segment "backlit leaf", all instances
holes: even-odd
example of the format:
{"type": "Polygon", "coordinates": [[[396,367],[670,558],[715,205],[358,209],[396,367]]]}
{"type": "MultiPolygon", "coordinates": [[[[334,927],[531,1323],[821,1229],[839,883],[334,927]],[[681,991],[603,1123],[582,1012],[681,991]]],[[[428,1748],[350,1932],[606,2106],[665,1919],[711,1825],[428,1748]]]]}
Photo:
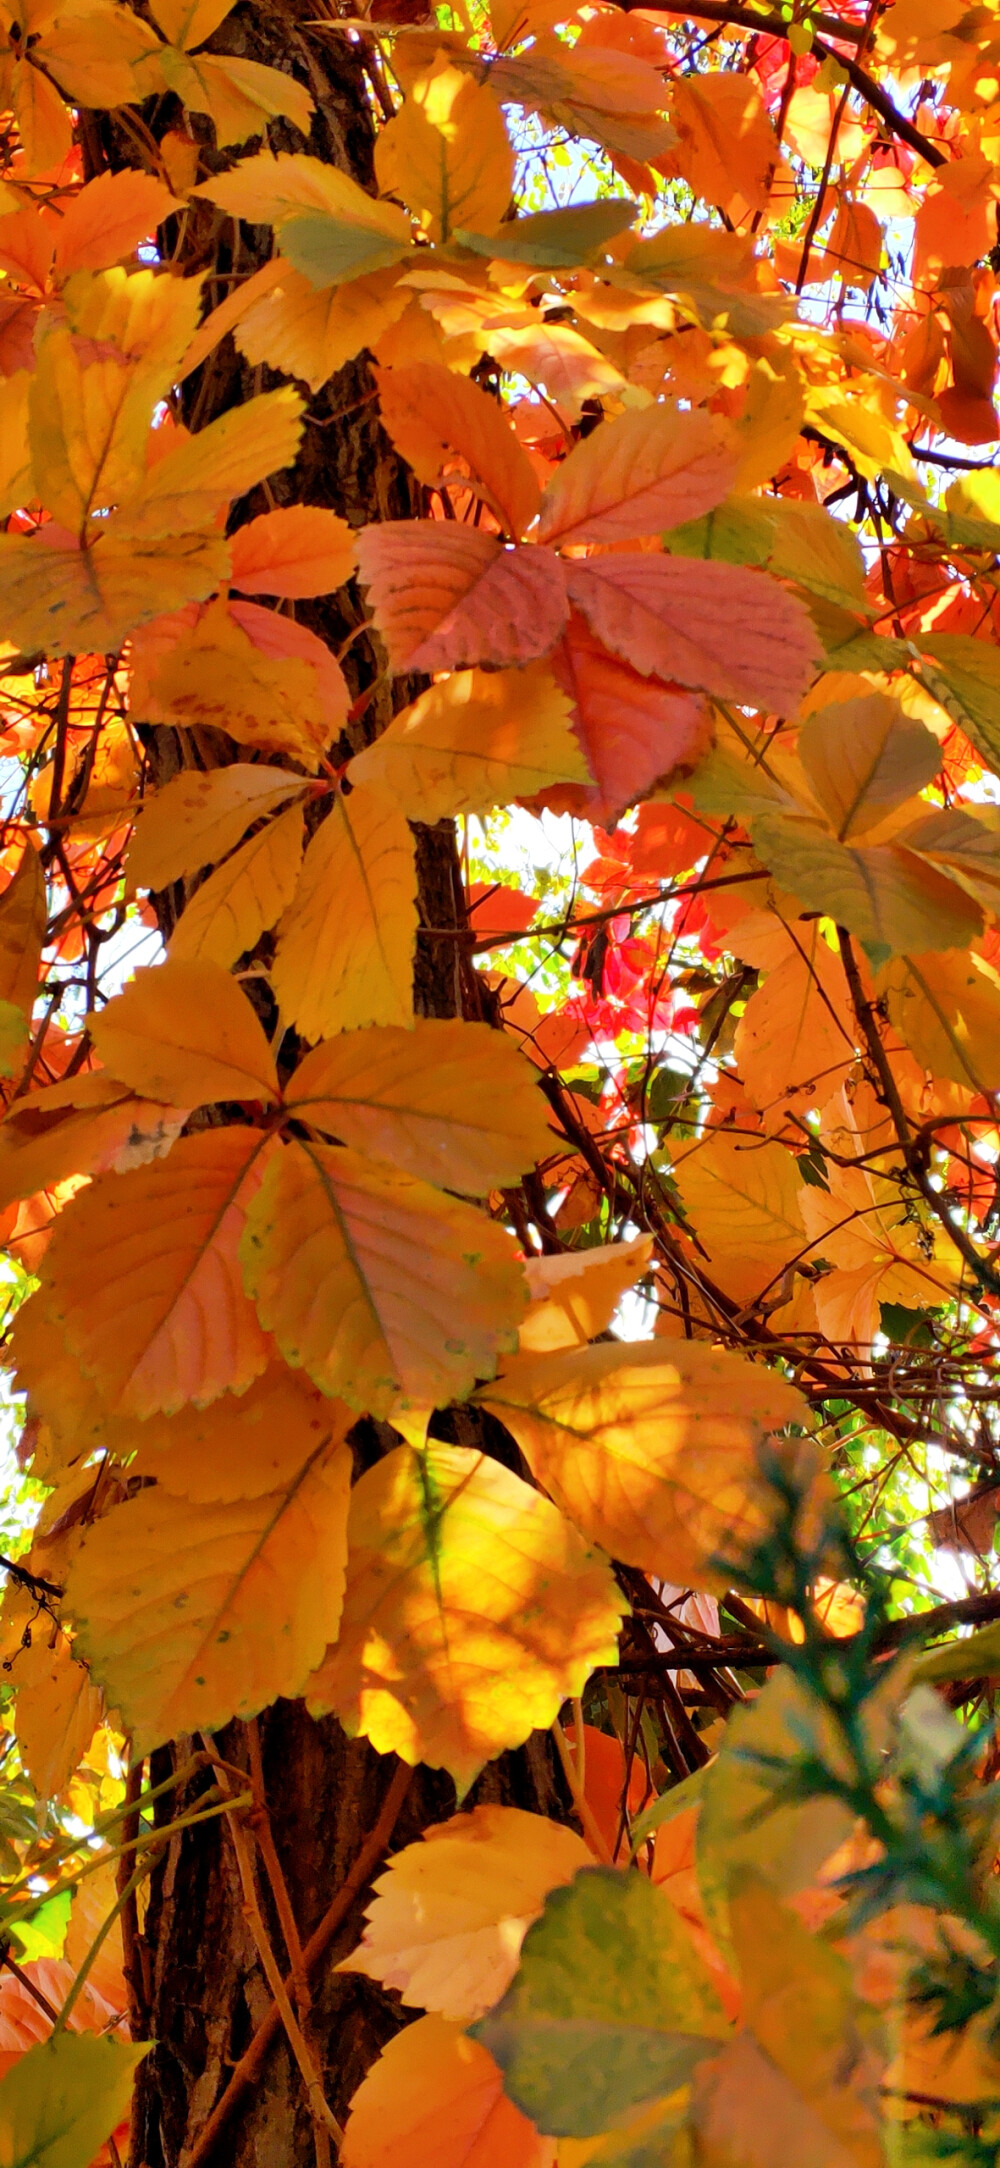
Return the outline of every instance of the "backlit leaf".
{"type": "Polygon", "coordinates": [[[238,843],[250,824],[305,788],[301,778],[269,767],[238,763],[206,773],[196,769],[180,772],[144,803],[142,814],[129,849],[127,868],[131,888],[161,889],[181,877],[217,863],[238,843]]]}
{"type": "Polygon", "coordinates": [[[615,1344],[516,1356],[505,1364],[502,1377],[478,1396],[515,1436],[539,1482],[586,1535],[612,1555],[682,1586],[726,1585],[709,1563],[717,1552],[730,1557],[762,1529],[764,1508],[756,1451],[768,1431],[805,1416],[805,1403],[785,1381],[704,1343],[653,1342],[627,1347],[615,1344]]]}
{"type": "Polygon", "coordinates": [[[149,2051],[148,2043],[133,2045],[84,2033],[65,2032],[30,2049],[0,2081],[0,2154],[11,2168],[88,2168],[105,2139],[128,2113],[135,2069],[149,2051]]]}
{"type": "Polygon", "coordinates": [[[213,963],[227,969],[255,946],[262,932],[268,930],[291,903],[300,874],[304,839],[303,812],[295,805],[264,827],[210,875],[186,906],[170,938],[170,960],[187,959],[213,963]]]}
{"type": "Polygon", "coordinates": [[[377,1750],[450,1770],[461,1798],[486,1760],[552,1723],[565,1697],[581,1692],[594,1665],[612,1661],[623,1604],[607,1564],[596,1557],[550,1503],[498,1463],[477,1452],[434,1442],[421,1451],[400,1446],[361,1478],[351,1496],[348,1581],[340,1639],[306,1690],[307,1704],[316,1715],[333,1709],[351,1737],[363,1733],[377,1750]]]}
{"type": "Polygon", "coordinates": [[[300,1374],[277,1361],[242,1393],[221,1395],[207,1410],[189,1406],[170,1416],[153,1415],[141,1423],[110,1417],[99,1432],[103,1445],[170,1494],[195,1503],[231,1503],[282,1490],[312,1458],[325,1439],[341,1440],[356,1419],[354,1411],[320,1393],[300,1374]]]}
{"type": "Polygon", "coordinates": [[[519,1347],[522,1351],[544,1353],[560,1348],[585,1345],[610,1325],[623,1293],[635,1283],[649,1265],[652,1247],[649,1236],[626,1242],[612,1243],[596,1249],[528,1259],[525,1270],[533,1303],[519,1330],[519,1347]]]}
{"type": "Polygon", "coordinates": [[[422,1018],[408,1032],[391,1026],[342,1035],[308,1052],[287,1085],[286,1102],[305,1120],[357,1149],[398,1166],[406,1173],[466,1194],[481,1195],[513,1183],[544,1154],[550,1141],[545,1108],[533,1071],[510,1041],[481,1024],[422,1018]]]}
{"type": "Polygon", "coordinates": [[[818,658],[815,634],[804,606],[763,574],[724,564],[694,562],[657,554],[638,553],[595,558],[567,567],[567,590],[600,641],[645,676],[654,675],[711,691],[718,696],[786,713],[793,712],[808,684],[818,658]],[[729,637],[729,626],[738,619],[742,634],[737,648],[729,637]]]}
{"type": "Polygon", "coordinates": [[[32,842],[27,841],[13,878],[0,896],[0,999],[15,1006],[29,1022],[36,998],[41,958],[47,923],[47,896],[44,875],[39,855],[32,842]]]}
{"type": "Polygon", "coordinates": [[[731,1135],[720,1129],[710,1131],[677,1165],[674,1176],[689,1217],[708,1256],[707,1271],[740,1303],[766,1292],[774,1295],[789,1264],[807,1249],[800,1204],[802,1189],[791,1154],[781,1144],[731,1135]]]}
{"type": "Polygon", "coordinates": [[[361,576],[368,589],[392,669],[432,670],[482,664],[500,667],[531,662],[547,653],[564,628],[567,611],[564,571],[555,554],[537,549],[504,550],[496,538],[464,524],[386,522],[363,529],[358,539],[361,576]]]}
{"type": "Polygon", "coordinates": [[[498,1348],[509,1345],[527,1296],[523,1274],[507,1232],[470,1207],[431,1188],[429,1184],[344,1148],[295,1141],[275,1155],[249,1217],[242,1249],[244,1275],[262,1322],[292,1366],[303,1367],[324,1392],[340,1394],[356,1407],[385,1415],[398,1393],[422,1406],[467,1395],[477,1377],[494,1372],[498,1348]]]}
{"type": "Polygon", "coordinates": [[[578,813],[589,820],[609,823],[660,780],[694,769],[710,742],[710,721],[703,701],[682,688],[642,674],[596,639],[579,613],[572,611],[562,640],[552,654],[550,666],[560,687],[573,703],[573,730],[586,756],[594,783],[583,787],[573,781],[547,788],[543,802],[549,810],[578,813]]]}
{"type": "Polygon", "coordinates": [[[408,817],[430,823],[457,813],[478,813],[517,797],[532,797],[564,782],[585,792],[590,788],[587,763],[570,723],[569,701],[546,665],[532,664],[521,670],[466,670],[438,681],[396,716],[374,744],[355,757],[350,769],[351,781],[378,782],[391,791],[408,817]]]}
{"type": "Polygon", "coordinates": [[[489,232],[498,224],[509,204],[513,178],[513,156],[501,114],[487,84],[479,84],[441,54],[430,71],[415,83],[401,110],[379,132],[376,148],[376,170],[383,192],[398,194],[435,240],[447,240],[456,226],[489,232]]]}
{"type": "Polygon", "coordinates": [[[278,1083],[273,1057],[256,1014],[236,981],[216,964],[172,959],[153,969],[140,969],[128,986],[93,1019],[92,1034],[97,1051],[110,1072],[149,1098],[195,1106],[211,1100],[261,1099],[268,1103],[277,1097],[278,1083]]]}
{"type": "Polygon", "coordinates": [[[435,364],[418,363],[378,372],[379,400],[383,423],[402,455],[423,483],[434,486],[459,456],[468,468],[486,503],[499,514],[511,535],[517,539],[531,523],[539,507],[540,491],[531,465],[497,402],[471,381],[435,364]]]}
{"type": "Polygon", "coordinates": [[[522,1939],[530,1923],[540,1915],[547,1892],[592,1863],[586,1844],[574,1832],[539,1815],[489,1803],[424,1830],[422,1840],[397,1853],[375,1884],[361,1945],[336,1969],[364,1973],[401,1994],[402,2003],[433,2011],[464,2024],[482,2016],[505,1992],[516,1970],[522,1939]]]}
{"type": "Polygon", "coordinates": [[[245,594],[263,594],[292,599],[328,594],[344,584],[353,572],[355,561],[354,539],[347,523],[334,512],[318,506],[299,505],[264,513],[236,531],[230,542],[233,585],[245,594]]]}
{"type": "Polygon", "coordinates": [[[947,1077],[977,1093],[994,1091],[1000,1083],[1000,975],[985,958],[965,948],[899,957],[883,969],[878,978],[879,992],[888,1000],[889,1014],[919,1062],[936,1077],[947,1077]]]}
{"type": "Polygon", "coordinates": [[[297,889],[279,926],[271,979],[282,1014],[310,1042],[365,1025],[408,1025],[412,1019],[412,962],[417,923],[413,840],[405,818],[391,794],[379,783],[360,783],[347,795],[339,793],[308,847],[297,889]]]}
{"type": "Polygon", "coordinates": [[[575,447],[545,489],[538,531],[538,541],[568,543],[625,541],[693,519],[720,502],[730,486],[736,462],[709,414],[653,406],[604,423],[575,447]]]}

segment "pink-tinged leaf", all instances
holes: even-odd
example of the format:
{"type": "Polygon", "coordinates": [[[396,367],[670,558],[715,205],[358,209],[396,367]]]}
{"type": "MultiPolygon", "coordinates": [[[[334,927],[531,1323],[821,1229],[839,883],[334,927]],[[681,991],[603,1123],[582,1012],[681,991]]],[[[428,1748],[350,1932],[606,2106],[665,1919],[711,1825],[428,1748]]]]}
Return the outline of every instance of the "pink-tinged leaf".
{"type": "Polygon", "coordinates": [[[821,659],[819,640],[806,607],[764,573],[720,562],[674,558],[663,554],[638,552],[598,557],[566,564],[568,592],[600,641],[646,677],[653,675],[783,715],[795,711],[821,659]]]}
{"type": "Polygon", "coordinates": [[[343,727],[350,706],[351,696],[343,671],[330,649],[303,624],[260,605],[232,597],[229,606],[230,615],[247,635],[261,654],[272,660],[298,659],[316,669],[320,693],[331,735],[343,727]]]}
{"type": "Polygon", "coordinates": [[[357,539],[362,580],[367,587],[392,670],[437,670],[479,665],[518,666],[546,655],[563,632],[567,614],[564,566],[554,553],[536,548],[504,549],[496,538],[455,522],[385,522],[365,528],[357,539]]]}
{"type": "Polygon", "coordinates": [[[570,812],[607,827],[657,782],[678,769],[691,770],[709,747],[711,726],[702,700],[685,689],[643,676],[602,646],[576,611],[572,611],[565,636],[549,660],[558,683],[574,703],[572,726],[584,751],[594,780],[593,787],[570,783],[556,784],[536,801],[555,813],[570,812]]]}
{"type": "Polygon", "coordinates": [[[701,410],[681,413],[661,404],[605,422],[574,448],[547,485],[541,507],[538,541],[568,543],[625,541],[663,531],[700,516],[720,503],[733,483],[737,463],[712,418],[701,410]]]}

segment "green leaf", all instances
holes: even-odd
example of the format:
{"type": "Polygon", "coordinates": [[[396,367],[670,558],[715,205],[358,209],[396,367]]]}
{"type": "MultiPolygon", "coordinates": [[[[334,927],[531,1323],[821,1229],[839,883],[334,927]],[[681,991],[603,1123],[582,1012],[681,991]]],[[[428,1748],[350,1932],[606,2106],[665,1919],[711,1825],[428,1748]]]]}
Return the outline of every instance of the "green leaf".
{"type": "Polygon", "coordinates": [[[675,529],[664,539],[672,554],[716,559],[765,569],[854,614],[872,614],[864,588],[864,563],[855,536],[847,523],[834,519],[822,506],[792,499],[764,499],[734,495],[702,517],[675,529]]]}
{"type": "Polygon", "coordinates": [[[915,1664],[913,1675],[915,1682],[939,1682],[958,1678],[969,1679],[1000,1676],[1000,1621],[996,1621],[963,1639],[951,1641],[923,1656],[915,1664]]]}
{"type": "Polygon", "coordinates": [[[3,2168],[88,2168],[111,2132],[128,2112],[134,2071],[149,2049],[149,2043],[130,2045],[88,2034],[62,2033],[33,2048],[18,2061],[0,2083],[0,2162],[3,2168]]]}
{"type": "Polygon", "coordinates": [[[525,216],[501,225],[491,236],[460,228],[455,231],[453,239],[477,255],[547,268],[558,268],[578,264],[605,246],[634,221],[638,207],[631,200],[611,198],[525,216]]]}
{"type": "Polygon", "coordinates": [[[400,262],[409,251],[410,243],[381,234],[376,230],[316,212],[289,219],[281,228],[278,240],[280,251],[317,289],[335,286],[400,262]]]}
{"type": "Polygon", "coordinates": [[[61,1958],[69,1924],[72,1893],[67,1889],[34,1908],[23,1922],[12,1916],[4,1924],[16,1938],[19,1958],[28,1963],[41,1958],[61,1958]]]}
{"type": "Polygon", "coordinates": [[[631,1824],[631,1851],[633,1858],[647,1838],[686,1809],[700,1802],[704,1784],[705,1770],[700,1768],[662,1794],[631,1824]]]}
{"type": "Polygon", "coordinates": [[[0,1077],[13,1077],[19,1070],[29,1038],[29,1024],[21,1009],[11,1002],[0,1000],[0,1077]]]}
{"type": "Polygon", "coordinates": [[[919,668],[919,674],[926,687],[965,732],[991,766],[1000,767],[1000,651],[990,643],[965,634],[929,633],[919,635],[921,651],[931,659],[919,668]]]}
{"type": "Polygon", "coordinates": [[[686,2081],[697,2062],[714,2053],[731,2032],[710,1978],[678,1914],[666,1898],[640,1873],[597,1868],[582,1870],[571,1884],[552,1892],[524,1944],[519,1972],[499,2006],[471,2030],[501,2064],[509,2097],[548,2135],[582,2137],[603,2133],[635,2109],[664,2096],[686,2081]]]}

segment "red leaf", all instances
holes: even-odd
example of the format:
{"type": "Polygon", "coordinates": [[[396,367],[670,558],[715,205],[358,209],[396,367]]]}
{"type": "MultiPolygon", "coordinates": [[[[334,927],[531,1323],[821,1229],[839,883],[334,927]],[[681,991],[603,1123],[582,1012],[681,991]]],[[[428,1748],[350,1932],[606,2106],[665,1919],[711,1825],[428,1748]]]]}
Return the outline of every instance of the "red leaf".
{"type": "Polygon", "coordinates": [[[644,676],[654,675],[782,714],[795,711],[819,661],[819,640],[805,606],[766,574],[716,561],[692,560],[639,552],[593,558],[566,565],[570,598],[582,610],[597,637],[644,676]]]}
{"type": "Polygon", "coordinates": [[[594,822],[610,823],[657,782],[679,767],[690,770],[709,746],[710,727],[703,703],[687,691],[642,675],[604,648],[577,613],[572,611],[565,636],[550,661],[558,683],[574,702],[573,726],[594,777],[593,788],[571,783],[556,785],[539,800],[549,811],[577,813],[594,822]]]}
{"type": "Polygon", "coordinates": [[[368,588],[392,668],[432,671],[473,665],[516,666],[546,655],[562,632],[567,613],[564,566],[553,553],[538,548],[505,550],[495,538],[455,522],[385,522],[364,529],[357,540],[362,579],[368,588]]]}

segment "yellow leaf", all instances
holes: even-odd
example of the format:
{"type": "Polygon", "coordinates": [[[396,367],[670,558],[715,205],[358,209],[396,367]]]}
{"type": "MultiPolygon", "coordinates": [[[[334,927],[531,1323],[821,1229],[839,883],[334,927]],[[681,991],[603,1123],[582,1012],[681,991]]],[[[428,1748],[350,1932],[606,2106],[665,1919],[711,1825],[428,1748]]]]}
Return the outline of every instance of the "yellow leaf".
{"type": "Polygon", "coordinates": [[[799,733],[798,753],[808,780],[838,841],[846,841],[867,833],[933,779],[941,766],[941,749],[932,732],[883,693],[875,692],[859,698],[829,703],[808,718],[799,733]]]}
{"type": "Polygon", "coordinates": [[[383,192],[398,194],[434,240],[447,240],[456,227],[492,234],[508,207],[513,184],[514,161],[503,118],[489,87],[476,81],[441,53],[430,71],[415,83],[402,108],[379,133],[376,144],[376,172],[383,192]]]}
{"type": "Polygon", "coordinates": [[[266,119],[284,116],[300,131],[307,136],[314,107],[308,92],[289,73],[237,56],[220,56],[204,53],[193,56],[169,47],[158,47],[137,69],[140,99],[156,91],[171,90],[191,111],[205,114],[214,122],[219,148],[237,144],[261,132],[266,119]]]}
{"type": "Polygon", "coordinates": [[[121,1460],[171,1493],[195,1503],[232,1502],[279,1490],[289,1482],[326,1439],[342,1440],[357,1418],[354,1411],[315,1390],[303,1377],[278,1361],[239,1395],[225,1394],[206,1409],[188,1407],[171,1416],[153,1415],[141,1423],[110,1417],[101,1424],[101,1443],[121,1460]]]}
{"type": "Polygon", "coordinates": [[[422,1406],[442,1405],[469,1392],[477,1376],[493,1374],[498,1349],[510,1344],[526,1299],[523,1272],[507,1232],[470,1206],[350,1149],[293,1141],[275,1155],[249,1214],[242,1253],[245,1278],[263,1323],[290,1364],[303,1367],[324,1392],[340,1394],[357,1408],[385,1415],[398,1393],[422,1406]]]}
{"type": "Polygon", "coordinates": [[[530,798],[559,781],[591,782],[586,760],[571,726],[572,705],[545,664],[535,663],[521,669],[460,671],[431,685],[410,707],[401,711],[373,745],[355,757],[349,771],[352,781],[384,786],[408,817],[429,823],[459,813],[479,813],[517,798],[530,798]]]}
{"type": "Polygon", "coordinates": [[[627,1242],[609,1244],[602,1248],[528,1259],[525,1268],[532,1304],[518,1334],[521,1352],[542,1353],[586,1344],[610,1326],[621,1297],[642,1275],[649,1265],[653,1238],[646,1236],[627,1242]]]}
{"type": "Polygon", "coordinates": [[[7,518],[10,513],[29,502],[34,494],[31,459],[28,439],[29,397],[32,375],[28,369],[20,369],[0,382],[0,518],[7,518]]]}
{"type": "Polygon", "coordinates": [[[28,840],[14,876],[0,898],[0,999],[13,1005],[30,1021],[36,996],[41,959],[47,924],[47,899],[45,879],[39,855],[33,844],[28,840]]]}
{"type": "Polygon", "coordinates": [[[697,1237],[708,1254],[707,1273],[738,1302],[748,1302],[761,1295],[776,1293],[788,1265],[808,1248],[799,1201],[803,1193],[792,1156],[778,1142],[762,1142],[713,1129],[675,1167],[675,1181],[697,1237]]]}
{"type": "Polygon", "coordinates": [[[142,1492],[87,1529],[69,1573],[65,1603],[77,1626],[79,1645],[134,1738],[135,1750],[141,1754],[182,1732],[219,1728],[235,1716],[248,1717],[279,1696],[297,1696],[338,1627],[343,1589],[351,1456],[346,1444],[322,1441],[280,1489],[245,1502],[194,1504],[157,1487],[142,1492]]]}
{"type": "Polygon", "coordinates": [[[503,1996],[516,1970],[522,1941],[529,1925],[541,1914],[546,1894],[594,1862],[590,1850],[577,1834],[538,1815],[489,1803],[424,1830],[422,1840],[397,1853],[375,1884],[361,1944],[336,1970],[363,1973],[400,1994],[402,2001],[469,2025],[503,1996]]]}
{"type": "Polygon", "coordinates": [[[236,324],[235,339],[240,352],[255,366],[263,362],[305,381],[314,392],[365,347],[373,349],[384,334],[402,315],[411,299],[394,266],[377,270],[340,286],[317,289],[289,263],[277,256],[257,273],[209,318],[187,364],[191,368],[214,346],[231,324],[223,319],[228,310],[236,324]]]}
{"type": "Polygon", "coordinates": [[[396,2035],[382,2051],[353,2097],[341,2155],[343,2168],[555,2168],[555,2141],[541,2136],[504,2092],[502,2075],[491,2055],[458,2026],[428,2015],[396,2035]]]}
{"type": "Polygon", "coordinates": [[[126,988],[92,1019],[92,1035],[97,1052],[110,1072],[147,1097],[195,1106],[213,1100],[276,1100],[279,1088],[274,1060],[259,1021],[244,992],[230,974],[212,963],[171,959],[155,968],[141,968],[126,988]]]}
{"type": "Polygon", "coordinates": [[[212,727],[224,730],[240,744],[284,753],[309,770],[316,770],[321,750],[345,719],[348,703],[347,685],[337,670],[339,702],[332,713],[315,666],[300,655],[271,656],[261,652],[221,598],[208,606],[194,626],[182,630],[150,673],[147,712],[151,720],[189,727],[212,727]]]}
{"type": "Polygon", "coordinates": [[[74,1199],[58,1218],[44,1260],[40,1292],[32,1299],[64,1330],[68,1344],[113,1411],[144,1416],[161,1409],[171,1413],[190,1399],[204,1405],[227,1389],[240,1390],[265,1369],[270,1350],[242,1288],[237,1253],[250,1194],[260,1179],[265,1137],[247,1128],[215,1129],[180,1140],[169,1159],[125,1174],[104,1176],[74,1199]]]}
{"type": "Polygon", "coordinates": [[[169,43],[184,50],[195,48],[207,39],[230,11],[232,0],[157,0],[151,11],[158,26],[169,43]]]}
{"type": "Polygon", "coordinates": [[[302,778],[270,767],[238,763],[206,773],[196,769],[181,772],[145,801],[126,861],[129,892],[142,888],[158,891],[184,876],[218,864],[240,840],[248,827],[294,794],[301,795],[306,786],[302,778]]]}
{"type": "Polygon", "coordinates": [[[35,1621],[30,1648],[21,1649],[13,1660],[11,1682],[18,1688],[12,1717],[24,1768],[40,1799],[60,1799],[85,1754],[102,1717],[102,1696],[85,1667],[74,1656],[66,1634],[49,1634],[44,1617],[35,1621]]]}
{"type": "Polygon", "coordinates": [[[745,2031],[696,2077],[694,2115],[699,2157],[710,2168],[729,2168],[734,2160],[752,2160],[757,2168],[879,2168],[885,2158],[877,2121],[879,2067],[865,2043],[864,2011],[855,2000],[847,1961],[806,1929],[792,1910],[781,1905],[762,1882],[751,1880],[731,1904],[732,1929],[743,1986],[745,2031]]]}
{"type": "Polygon", "coordinates": [[[46,540],[46,529],[33,537],[8,532],[0,536],[0,610],[7,634],[27,655],[40,651],[52,656],[117,650],[126,634],[162,614],[205,599],[229,576],[229,551],[221,533],[197,532],[150,540],[132,538],[115,517],[106,522],[88,549],[46,540]]]}
{"type": "Polygon", "coordinates": [[[887,1000],[891,1018],[920,1064],[935,1077],[945,1077],[978,1093],[991,1092],[1000,1084],[1000,974],[983,957],[965,948],[895,958],[877,977],[877,989],[887,1000]]]}
{"type": "Polygon", "coordinates": [[[759,1534],[767,1519],[756,1454],[767,1432],[806,1417],[805,1402],[785,1380],[702,1342],[616,1343],[514,1357],[496,1383],[481,1388],[477,1396],[516,1438],[537,1480],[585,1534],[611,1555],[682,1586],[725,1588],[729,1583],[710,1564],[717,1553],[731,1558],[759,1534]]]}
{"type": "Polygon", "coordinates": [[[170,938],[170,959],[199,960],[228,968],[254,948],[262,932],[269,929],[291,902],[300,874],[304,837],[304,821],[301,806],[293,806],[255,835],[210,875],[187,905],[170,938]]]}
{"type": "Polygon", "coordinates": [[[318,1715],[334,1709],[350,1736],[365,1734],[377,1751],[449,1768],[461,1798],[485,1762],[551,1724],[565,1698],[580,1693],[594,1666],[613,1661],[623,1604],[607,1564],[595,1556],[549,1501],[493,1460],[473,1451],[434,1443],[422,1451],[400,1446],[361,1478],[350,1500],[348,1580],[340,1639],[306,1690],[308,1706],[318,1715]]]}
{"type": "Polygon", "coordinates": [[[277,946],[271,974],[275,995],[286,1021],[294,1023],[305,1040],[316,1041],[344,1030],[372,1024],[408,1025],[412,1019],[412,964],[417,924],[413,841],[406,820],[390,793],[380,785],[365,784],[337,796],[307,850],[297,891],[278,929],[277,946]]]}
{"type": "Polygon", "coordinates": [[[207,524],[227,502],[294,462],[302,433],[304,407],[300,393],[284,386],[227,411],[194,436],[185,435],[150,468],[142,487],[131,496],[127,510],[128,532],[145,539],[174,534],[207,524]]]}
{"type": "MultiPolygon", "coordinates": [[[[854,1059],[856,1027],[850,1012],[842,963],[823,939],[816,921],[785,924],[776,917],[770,922],[781,946],[772,940],[766,962],[756,951],[746,958],[766,970],[762,983],[751,996],[737,1026],[734,1049],[737,1065],[753,1105],[773,1114],[778,1124],[789,1114],[823,1103],[838,1086],[854,1059]]],[[[738,925],[731,937],[738,954],[746,953],[742,926],[738,925]]],[[[765,914],[752,913],[755,921],[765,914]]]]}
{"type": "Polygon", "coordinates": [[[378,200],[342,169],[308,154],[273,154],[264,151],[203,182],[192,194],[206,197],[231,215],[253,224],[270,224],[279,231],[290,220],[310,211],[355,224],[392,239],[409,240],[409,222],[396,206],[378,200]]]}
{"type": "Polygon", "coordinates": [[[359,1151],[393,1163],[411,1175],[469,1195],[483,1195],[516,1182],[552,1145],[536,1074],[509,1040],[485,1025],[457,1020],[418,1019],[409,1031],[387,1026],[341,1035],[308,1053],[290,1080],[285,1095],[290,1110],[359,1151]]]}
{"type": "Polygon", "coordinates": [[[54,327],[42,338],[30,393],[30,434],[35,493],[64,527],[77,534],[96,510],[117,504],[133,495],[144,477],[146,446],[155,397],[144,372],[137,372],[116,356],[82,365],[72,334],[64,327],[54,327]]]}

